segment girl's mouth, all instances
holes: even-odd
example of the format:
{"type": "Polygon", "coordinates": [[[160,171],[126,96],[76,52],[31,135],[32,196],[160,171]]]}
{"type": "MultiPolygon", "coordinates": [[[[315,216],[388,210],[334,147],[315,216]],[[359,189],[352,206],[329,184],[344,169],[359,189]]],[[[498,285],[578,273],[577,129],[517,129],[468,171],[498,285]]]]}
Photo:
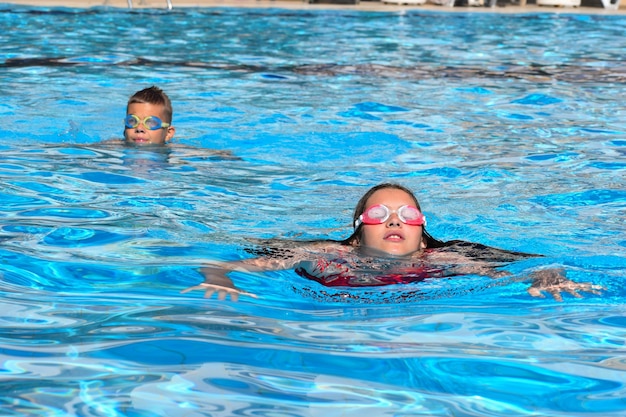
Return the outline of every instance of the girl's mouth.
{"type": "Polygon", "coordinates": [[[404,240],[404,237],[400,234],[396,232],[390,232],[384,236],[384,240],[399,241],[404,240]]]}

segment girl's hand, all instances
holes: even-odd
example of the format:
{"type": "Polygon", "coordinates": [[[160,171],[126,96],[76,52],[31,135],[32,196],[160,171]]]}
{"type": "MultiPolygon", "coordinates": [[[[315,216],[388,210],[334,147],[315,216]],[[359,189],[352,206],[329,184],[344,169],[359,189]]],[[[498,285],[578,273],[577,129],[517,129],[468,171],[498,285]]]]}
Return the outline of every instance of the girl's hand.
{"type": "Polygon", "coordinates": [[[225,287],[220,285],[207,283],[206,282],[198,285],[187,288],[181,291],[181,293],[185,293],[190,292],[196,290],[205,290],[204,298],[210,298],[213,294],[217,292],[218,296],[218,300],[224,300],[230,295],[232,301],[237,302],[240,295],[246,295],[257,299],[257,295],[250,293],[245,292],[233,287],[225,287]]]}
{"type": "Polygon", "coordinates": [[[218,300],[224,300],[230,295],[232,301],[238,301],[239,295],[247,295],[257,299],[256,295],[242,291],[235,287],[232,281],[227,275],[230,271],[218,266],[208,266],[200,269],[200,272],[205,276],[205,281],[198,285],[190,287],[181,291],[182,294],[196,290],[205,290],[204,298],[209,298],[216,292],[218,296],[218,300]]]}
{"type": "Polygon", "coordinates": [[[600,294],[602,290],[607,289],[602,286],[589,283],[577,283],[566,278],[562,269],[551,268],[537,271],[532,274],[533,278],[533,282],[528,292],[531,296],[536,297],[545,298],[543,292],[549,293],[557,301],[563,301],[561,293],[566,292],[577,298],[582,298],[578,291],[588,292],[594,294],[600,294]]]}

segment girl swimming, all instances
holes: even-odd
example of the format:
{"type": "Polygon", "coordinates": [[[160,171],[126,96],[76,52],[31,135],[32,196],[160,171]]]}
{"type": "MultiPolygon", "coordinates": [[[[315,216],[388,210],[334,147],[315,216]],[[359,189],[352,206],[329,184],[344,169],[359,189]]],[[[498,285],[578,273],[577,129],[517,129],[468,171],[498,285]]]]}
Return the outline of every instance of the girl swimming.
{"type": "MultiPolygon", "coordinates": [[[[343,241],[325,240],[302,242],[266,242],[258,248],[248,249],[255,257],[238,261],[208,264],[200,270],[205,278],[205,282],[182,291],[205,290],[205,297],[210,297],[217,292],[219,299],[225,299],[229,294],[234,301],[241,294],[256,296],[237,289],[227,274],[235,269],[251,272],[292,269],[299,275],[330,287],[365,287],[414,283],[422,280],[472,274],[498,278],[510,275],[502,266],[522,259],[541,256],[503,250],[461,240],[443,241],[434,238],[425,230],[426,219],[414,194],[407,188],[398,184],[382,183],[368,190],[356,205],[353,218],[354,233],[343,241]]],[[[532,283],[528,291],[532,296],[543,297],[542,291],[550,294],[558,301],[562,300],[561,292],[567,292],[576,297],[581,297],[578,291],[585,291],[597,294],[602,287],[568,280],[560,269],[541,269],[531,273],[532,283]]]]}

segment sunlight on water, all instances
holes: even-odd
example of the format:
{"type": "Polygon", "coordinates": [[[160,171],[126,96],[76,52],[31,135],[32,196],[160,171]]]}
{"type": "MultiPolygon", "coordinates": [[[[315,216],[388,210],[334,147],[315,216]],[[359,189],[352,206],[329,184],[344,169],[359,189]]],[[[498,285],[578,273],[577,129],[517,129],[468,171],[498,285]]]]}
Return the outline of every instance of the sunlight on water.
{"type": "Polygon", "coordinates": [[[0,6],[3,50],[0,54],[1,127],[0,194],[0,302],[1,414],[9,416],[477,416],[624,416],[626,408],[624,289],[626,233],[624,63],[623,16],[454,14],[413,11],[405,13],[214,9],[137,10],[28,8],[0,6]],[[383,181],[399,182],[416,191],[433,235],[442,239],[463,239],[546,256],[508,264],[509,278],[496,280],[474,276],[374,288],[327,288],[288,271],[232,274],[238,286],[260,298],[243,297],[236,303],[179,291],[202,281],[197,269],[207,260],[233,260],[251,256],[244,250],[257,239],[344,239],[350,234],[353,205],[369,187],[383,181]],[[100,143],[121,136],[126,100],[134,91],[155,84],[165,89],[174,104],[175,146],[164,149],[137,149],[100,143]],[[565,295],[563,303],[528,295],[529,273],[548,266],[563,268],[571,280],[603,285],[603,294],[565,295]],[[230,150],[234,156],[217,155],[209,150],[230,150]]]}

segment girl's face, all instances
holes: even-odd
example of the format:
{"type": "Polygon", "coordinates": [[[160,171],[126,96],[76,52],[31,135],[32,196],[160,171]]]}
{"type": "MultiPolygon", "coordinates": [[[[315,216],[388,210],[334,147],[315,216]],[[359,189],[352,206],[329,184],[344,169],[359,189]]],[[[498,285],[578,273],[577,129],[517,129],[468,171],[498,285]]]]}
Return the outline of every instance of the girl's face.
{"type": "MultiPolygon", "coordinates": [[[[361,246],[381,251],[392,255],[403,256],[425,248],[426,246],[422,238],[423,226],[408,225],[400,221],[396,213],[392,213],[384,223],[372,225],[362,224],[361,242],[361,246]]],[[[396,210],[405,205],[415,206],[415,203],[409,194],[399,189],[388,188],[376,191],[367,201],[365,208],[380,204],[385,204],[391,211],[396,210]]]]}
{"type": "MultiPolygon", "coordinates": [[[[152,130],[148,129],[142,122],[132,129],[125,126],[124,137],[129,144],[140,145],[161,145],[167,142],[174,136],[175,130],[173,126],[152,130]]],[[[134,114],[142,121],[147,117],[152,116],[156,116],[163,122],[169,122],[165,117],[164,106],[147,103],[132,103],[128,105],[127,114],[134,114]]]]}

